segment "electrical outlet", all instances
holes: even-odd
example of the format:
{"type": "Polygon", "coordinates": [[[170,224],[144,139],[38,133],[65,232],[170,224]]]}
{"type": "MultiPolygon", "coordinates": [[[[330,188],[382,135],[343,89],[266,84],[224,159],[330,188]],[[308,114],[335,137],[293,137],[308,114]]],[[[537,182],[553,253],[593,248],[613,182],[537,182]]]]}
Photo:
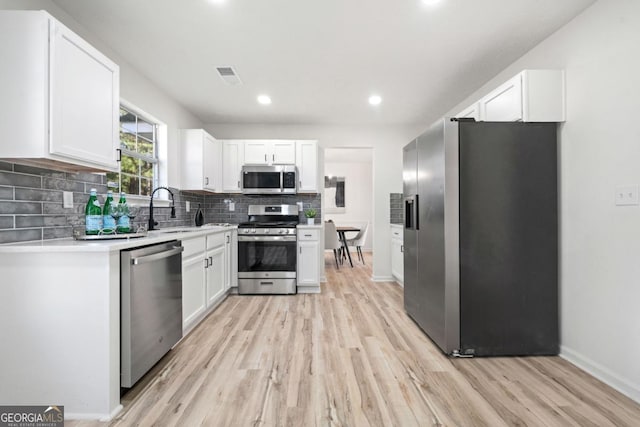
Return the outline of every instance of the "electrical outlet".
{"type": "Polygon", "coordinates": [[[63,194],[63,208],[68,209],[73,208],[73,192],[68,191],[64,191],[63,194]]]}
{"type": "Polygon", "coordinates": [[[186,207],[186,212],[190,212],[190,201],[186,201],[185,206],[186,204],[185,209],[186,207]]]}
{"type": "Polygon", "coordinates": [[[304,210],[304,206],[303,202],[297,202],[298,207],[298,211],[301,212],[304,210]]]}
{"type": "Polygon", "coordinates": [[[235,211],[235,204],[234,202],[230,202],[228,203],[229,211],[235,211]]]}
{"type": "Polygon", "coordinates": [[[617,187],[615,191],[615,204],[619,206],[639,205],[638,186],[628,186],[626,187],[617,187]]]}

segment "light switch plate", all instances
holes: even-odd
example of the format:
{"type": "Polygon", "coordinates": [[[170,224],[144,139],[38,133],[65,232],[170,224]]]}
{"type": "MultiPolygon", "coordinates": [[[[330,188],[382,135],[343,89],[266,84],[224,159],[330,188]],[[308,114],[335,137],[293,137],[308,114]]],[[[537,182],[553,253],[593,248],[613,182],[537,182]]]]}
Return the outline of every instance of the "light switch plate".
{"type": "Polygon", "coordinates": [[[303,202],[297,202],[298,207],[298,211],[301,212],[304,210],[303,202]]]}
{"type": "Polygon", "coordinates": [[[185,206],[186,212],[190,212],[190,201],[186,201],[185,204],[185,206]]]}
{"type": "Polygon", "coordinates": [[[626,186],[624,187],[617,187],[615,193],[615,204],[618,206],[639,205],[638,186],[626,186]]]}
{"type": "Polygon", "coordinates": [[[234,202],[230,202],[228,203],[229,211],[235,211],[235,204],[234,202]]]}
{"type": "Polygon", "coordinates": [[[68,209],[74,208],[73,207],[73,192],[67,191],[63,191],[63,208],[68,209]]]}

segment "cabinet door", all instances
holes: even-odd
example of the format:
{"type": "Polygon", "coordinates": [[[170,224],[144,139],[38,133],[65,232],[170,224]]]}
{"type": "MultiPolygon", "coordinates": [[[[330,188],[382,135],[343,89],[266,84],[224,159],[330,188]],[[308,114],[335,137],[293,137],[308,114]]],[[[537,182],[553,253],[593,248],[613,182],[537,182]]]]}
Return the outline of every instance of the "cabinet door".
{"type": "Polygon", "coordinates": [[[392,239],[392,259],[391,257],[392,265],[392,273],[398,280],[403,281],[403,271],[404,267],[403,262],[403,245],[401,240],[392,239]]]}
{"type": "Polygon", "coordinates": [[[292,164],[292,165],[296,163],[296,146],[295,141],[276,140],[271,142],[271,157],[268,161],[272,164],[292,164]]]}
{"type": "Polygon", "coordinates": [[[241,192],[241,172],[244,161],[244,141],[223,141],[222,148],[223,152],[222,159],[223,157],[222,166],[223,185],[222,187],[224,192],[241,192]]]}
{"type": "Polygon", "coordinates": [[[220,190],[222,177],[220,165],[222,156],[221,142],[216,140],[205,132],[203,132],[204,136],[204,147],[203,152],[204,156],[203,161],[203,189],[214,191],[220,190]]]}
{"type": "Polygon", "coordinates": [[[51,20],[51,56],[50,60],[51,98],[52,104],[51,117],[50,154],[86,161],[117,171],[117,150],[119,146],[119,67],[64,26],[51,20]]]}
{"type": "Polygon", "coordinates": [[[481,100],[481,107],[483,120],[490,121],[515,121],[522,120],[522,78],[519,73],[518,75],[506,82],[481,100]]]}
{"type": "Polygon", "coordinates": [[[472,118],[476,120],[477,121],[481,121],[480,107],[479,103],[474,103],[474,104],[465,109],[459,113],[454,117],[459,118],[472,118]]]}
{"type": "Polygon", "coordinates": [[[299,286],[310,285],[318,285],[319,283],[318,253],[319,243],[316,241],[298,241],[298,262],[297,281],[299,286]]]}
{"type": "Polygon", "coordinates": [[[245,141],[245,149],[244,164],[253,165],[261,165],[270,164],[269,149],[269,142],[262,140],[255,140],[251,141],[245,141]]]}
{"type": "Polygon", "coordinates": [[[182,288],[182,303],[183,325],[183,331],[189,328],[194,321],[206,309],[205,280],[205,259],[202,254],[183,261],[182,268],[182,279],[183,283],[182,288]]]}
{"type": "Polygon", "coordinates": [[[296,149],[296,165],[298,169],[298,175],[299,179],[298,188],[298,192],[303,193],[318,193],[318,170],[317,141],[298,141],[296,149]]]}
{"type": "Polygon", "coordinates": [[[207,290],[206,294],[207,302],[207,306],[214,304],[224,292],[225,270],[225,247],[222,246],[207,252],[208,265],[206,275],[207,290]]]}

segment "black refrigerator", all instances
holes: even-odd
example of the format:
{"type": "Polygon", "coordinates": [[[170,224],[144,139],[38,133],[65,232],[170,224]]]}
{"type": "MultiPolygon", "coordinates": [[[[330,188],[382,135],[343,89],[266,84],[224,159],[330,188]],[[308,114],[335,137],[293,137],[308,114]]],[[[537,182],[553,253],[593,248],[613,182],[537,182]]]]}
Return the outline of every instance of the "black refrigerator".
{"type": "Polygon", "coordinates": [[[558,299],[558,238],[557,123],[477,122],[470,120],[441,119],[403,149],[404,241],[404,310],[446,354],[474,356],[532,355],[555,355],[559,352],[558,299]]]}

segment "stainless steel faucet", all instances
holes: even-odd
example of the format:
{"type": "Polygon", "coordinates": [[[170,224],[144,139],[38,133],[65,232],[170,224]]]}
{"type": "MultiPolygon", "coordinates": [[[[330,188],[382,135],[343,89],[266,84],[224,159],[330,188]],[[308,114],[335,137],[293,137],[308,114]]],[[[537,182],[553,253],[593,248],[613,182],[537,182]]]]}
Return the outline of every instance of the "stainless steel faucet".
{"type": "Polygon", "coordinates": [[[176,218],[175,211],[175,207],[174,196],[172,192],[169,188],[164,186],[161,186],[154,189],[151,194],[150,199],[149,212],[148,229],[149,231],[154,230],[156,225],[158,225],[158,222],[154,221],[153,212],[153,197],[155,193],[159,190],[163,189],[169,192],[171,199],[171,214],[170,218],[176,218]]]}

